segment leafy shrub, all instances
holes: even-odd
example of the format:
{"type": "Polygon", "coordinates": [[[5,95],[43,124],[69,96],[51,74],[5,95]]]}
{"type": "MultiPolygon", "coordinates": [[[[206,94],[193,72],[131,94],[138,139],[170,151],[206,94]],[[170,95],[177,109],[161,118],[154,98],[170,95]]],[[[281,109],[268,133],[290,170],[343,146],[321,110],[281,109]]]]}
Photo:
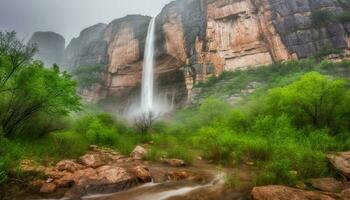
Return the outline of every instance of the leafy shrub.
{"type": "Polygon", "coordinates": [[[281,113],[285,113],[290,116],[295,125],[301,127],[310,125],[316,128],[322,128],[327,127],[331,128],[334,132],[338,132],[342,128],[347,126],[348,118],[346,117],[349,110],[348,106],[346,105],[350,96],[346,81],[341,79],[333,80],[328,77],[315,72],[310,72],[301,77],[299,80],[285,87],[272,89],[267,96],[266,104],[267,112],[275,116],[281,113]]]}
{"type": "Polygon", "coordinates": [[[0,137],[0,185],[5,182],[6,182],[8,178],[8,174],[18,166],[20,158],[22,157],[23,153],[19,147],[14,143],[4,138],[0,137]]]}

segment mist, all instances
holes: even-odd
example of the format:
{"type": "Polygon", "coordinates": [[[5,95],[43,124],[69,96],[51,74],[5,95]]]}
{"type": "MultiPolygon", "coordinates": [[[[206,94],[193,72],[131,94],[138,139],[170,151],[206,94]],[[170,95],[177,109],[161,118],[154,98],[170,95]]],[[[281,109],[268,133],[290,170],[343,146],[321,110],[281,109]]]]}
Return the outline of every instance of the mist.
{"type": "Polygon", "coordinates": [[[52,31],[60,34],[64,36],[67,44],[73,37],[78,37],[81,30],[97,23],[108,23],[117,18],[119,18],[129,14],[137,14],[153,16],[159,13],[166,3],[168,3],[172,0],[0,0],[0,30],[15,30],[20,38],[27,40],[31,37],[32,33],[36,31],[52,31]]]}

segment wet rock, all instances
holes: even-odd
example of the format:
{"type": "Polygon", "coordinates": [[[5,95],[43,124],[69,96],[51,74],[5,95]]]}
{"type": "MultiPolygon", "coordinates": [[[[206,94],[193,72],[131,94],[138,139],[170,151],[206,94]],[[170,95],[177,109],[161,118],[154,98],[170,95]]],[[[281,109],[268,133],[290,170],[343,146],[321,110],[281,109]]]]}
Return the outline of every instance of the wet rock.
{"type": "Polygon", "coordinates": [[[131,152],[130,157],[135,160],[141,160],[147,155],[147,151],[144,147],[140,146],[136,146],[134,150],[131,152]]]}
{"type": "Polygon", "coordinates": [[[164,159],[165,162],[172,166],[177,167],[182,167],[186,165],[184,161],[180,159],[164,159]]]}
{"type": "Polygon", "coordinates": [[[128,173],[124,168],[113,166],[106,165],[101,167],[97,169],[93,169],[91,168],[83,170],[78,171],[73,175],[75,183],[71,189],[64,196],[71,198],[75,198],[80,197],[84,195],[95,194],[99,194],[115,192],[132,187],[137,185],[137,180],[128,173]]]}
{"type": "Polygon", "coordinates": [[[344,189],[344,185],[339,181],[333,178],[321,178],[317,179],[310,179],[305,182],[309,184],[314,188],[323,191],[329,192],[338,193],[344,189]]]}
{"type": "Polygon", "coordinates": [[[146,166],[142,165],[138,166],[137,166],[133,168],[134,175],[139,179],[143,181],[144,182],[150,182],[152,181],[152,177],[150,171],[146,166]]]}
{"type": "Polygon", "coordinates": [[[320,192],[312,191],[307,191],[288,187],[284,186],[272,185],[273,186],[254,187],[251,193],[251,196],[253,200],[289,200],[293,199],[298,200],[333,200],[340,199],[340,195],[333,193],[320,192]]]}
{"type": "Polygon", "coordinates": [[[63,160],[59,162],[56,165],[56,169],[59,171],[61,171],[74,172],[83,168],[84,168],[83,166],[77,163],[73,160],[63,160]]]}
{"type": "Polygon", "coordinates": [[[189,178],[189,174],[186,172],[182,172],[173,171],[166,173],[167,180],[174,181],[184,180],[188,178],[189,178]]]}
{"type": "Polygon", "coordinates": [[[73,175],[75,177],[73,177],[75,184],[80,185],[78,184],[83,184],[83,183],[85,180],[96,179],[98,178],[97,171],[95,169],[91,168],[89,168],[85,169],[76,171],[73,175]]]}
{"type": "Polygon", "coordinates": [[[346,200],[350,199],[350,189],[345,189],[347,190],[343,190],[340,195],[341,195],[341,198],[345,200],[346,200]]]}
{"type": "Polygon", "coordinates": [[[49,193],[53,193],[57,188],[56,184],[52,183],[47,183],[43,184],[43,185],[40,190],[40,193],[48,194],[49,193]]]}
{"type": "Polygon", "coordinates": [[[79,159],[82,164],[89,167],[95,168],[105,165],[106,163],[104,162],[99,154],[89,153],[84,155],[79,159]]]}
{"type": "Polygon", "coordinates": [[[45,173],[46,176],[53,179],[57,179],[61,178],[66,174],[65,172],[57,171],[57,169],[55,168],[46,168],[44,173],[45,173]]]}
{"type": "Polygon", "coordinates": [[[57,187],[69,187],[73,185],[75,179],[73,174],[72,173],[68,173],[66,174],[61,178],[54,181],[54,185],[55,183],[57,187]]]}
{"type": "Polygon", "coordinates": [[[330,162],[334,167],[336,169],[345,176],[349,178],[350,178],[350,152],[340,152],[336,153],[328,154],[327,157],[330,162]]]}
{"type": "Polygon", "coordinates": [[[46,183],[45,180],[35,180],[31,182],[30,182],[29,186],[35,191],[39,191],[44,184],[46,183]]]}
{"type": "Polygon", "coordinates": [[[120,167],[108,166],[102,166],[96,170],[98,174],[98,179],[104,179],[108,180],[109,183],[115,183],[125,181],[131,179],[131,177],[127,172],[126,170],[120,167]]]}

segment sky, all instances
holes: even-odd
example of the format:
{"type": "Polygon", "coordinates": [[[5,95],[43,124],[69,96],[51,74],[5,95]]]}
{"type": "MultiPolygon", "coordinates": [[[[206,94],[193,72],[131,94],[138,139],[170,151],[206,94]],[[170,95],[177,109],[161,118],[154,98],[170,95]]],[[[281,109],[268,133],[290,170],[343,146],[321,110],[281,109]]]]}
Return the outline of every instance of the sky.
{"type": "Polygon", "coordinates": [[[153,16],[159,13],[166,3],[167,4],[172,0],[0,0],[0,30],[15,30],[20,38],[28,41],[34,31],[52,31],[60,34],[66,38],[66,46],[72,38],[78,36],[81,30],[98,23],[108,23],[117,18],[119,18],[129,14],[139,14],[153,16]]]}

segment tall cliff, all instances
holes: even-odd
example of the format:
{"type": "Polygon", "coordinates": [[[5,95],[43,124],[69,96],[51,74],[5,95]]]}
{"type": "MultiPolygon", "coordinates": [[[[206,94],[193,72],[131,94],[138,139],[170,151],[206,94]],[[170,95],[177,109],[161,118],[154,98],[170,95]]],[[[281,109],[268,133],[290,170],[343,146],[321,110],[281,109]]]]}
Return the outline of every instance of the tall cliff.
{"type": "MultiPolygon", "coordinates": [[[[326,26],[316,29],[311,20],[313,13],[323,10],[327,10],[332,13],[341,13],[350,9],[350,2],[342,0],[176,0],[165,6],[161,12],[156,18],[156,52],[157,58],[156,75],[160,92],[173,97],[178,104],[184,103],[191,92],[193,84],[210,76],[219,74],[226,70],[244,69],[294,59],[305,58],[316,54],[326,48],[342,49],[346,51],[343,56],[349,55],[350,41],[350,21],[334,21],[326,26]]],[[[65,52],[65,64],[71,69],[75,69],[98,65],[103,69],[103,83],[87,89],[84,93],[87,99],[94,101],[117,98],[123,106],[129,97],[138,95],[140,88],[144,46],[150,17],[137,15],[130,15],[116,20],[107,25],[99,24],[82,31],[79,37],[72,40],[65,52]]]]}
{"type": "Polygon", "coordinates": [[[56,33],[52,32],[35,32],[32,36],[28,42],[28,44],[36,44],[38,48],[38,52],[35,56],[35,58],[42,60],[45,64],[47,66],[52,66],[53,64],[57,64],[61,65],[63,61],[63,57],[65,48],[65,41],[64,37],[56,33]]]}

